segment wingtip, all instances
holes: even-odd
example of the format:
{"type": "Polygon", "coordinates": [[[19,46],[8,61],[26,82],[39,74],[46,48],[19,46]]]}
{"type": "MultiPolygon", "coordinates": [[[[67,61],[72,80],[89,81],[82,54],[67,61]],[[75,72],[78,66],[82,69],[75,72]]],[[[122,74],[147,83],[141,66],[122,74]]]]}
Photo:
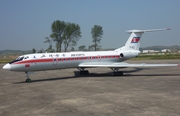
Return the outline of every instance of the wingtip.
{"type": "Polygon", "coordinates": [[[176,65],[179,66],[180,66],[180,64],[176,65]]]}
{"type": "Polygon", "coordinates": [[[171,30],[171,28],[167,28],[167,30],[171,30]]]}

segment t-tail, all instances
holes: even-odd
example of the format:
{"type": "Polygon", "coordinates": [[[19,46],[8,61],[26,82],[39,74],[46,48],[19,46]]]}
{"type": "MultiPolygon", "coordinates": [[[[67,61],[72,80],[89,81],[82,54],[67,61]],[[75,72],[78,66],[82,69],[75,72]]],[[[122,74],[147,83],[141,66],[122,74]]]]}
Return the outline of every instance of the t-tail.
{"type": "Polygon", "coordinates": [[[170,28],[167,28],[163,29],[157,29],[143,30],[129,30],[126,32],[131,34],[125,45],[125,46],[122,47],[115,50],[139,50],[140,46],[140,42],[142,34],[144,34],[146,32],[163,31],[166,30],[170,30],[170,28]]]}

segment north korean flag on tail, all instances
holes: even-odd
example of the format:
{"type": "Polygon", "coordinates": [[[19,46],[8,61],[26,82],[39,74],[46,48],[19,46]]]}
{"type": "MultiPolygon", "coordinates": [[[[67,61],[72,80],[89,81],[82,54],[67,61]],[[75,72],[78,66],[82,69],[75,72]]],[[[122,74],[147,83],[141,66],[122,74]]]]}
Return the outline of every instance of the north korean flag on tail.
{"type": "Polygon", "coordinates": [[[133,37],[131,43],[138,43],[140,39],[140,37],[133,37]]]}

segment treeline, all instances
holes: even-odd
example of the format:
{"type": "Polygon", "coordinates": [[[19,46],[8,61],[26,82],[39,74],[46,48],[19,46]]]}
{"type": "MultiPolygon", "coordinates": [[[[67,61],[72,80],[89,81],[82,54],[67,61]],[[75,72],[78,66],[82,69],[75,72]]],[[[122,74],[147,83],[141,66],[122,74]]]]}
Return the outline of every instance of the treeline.
{"type": "Polygon", "coordinates": [[[172,46],[152,46],[141,48],[140,47],[140,51],[147,50],[159,50],[160,51],[164,49],[170,49],[171,51],[175,51],[176,52],[180,51],[180,46],[176,45],[172,46]]]}
{"type": "MultiPolygon", "coordinates": [[[[52,23],[51,28],[52,32],[49,37],[45,37],[45,39],[44,43],[48,43],[49,45],[47,49],[44,51],[49,52],[65,52],[71,47],[70,51],[74,51],[74,46],[76,46],[78,41],[82,36],[81,33],[81,29],[79,25],[74,23],[66,22],[58,20],[57,20],[52,23]],[[53,47],[53,42],[55,45],[54,49],[53,47]]],[[[96,51],[100,49],[101,48],[100,43],[103,33],[102,27],[98,25],[93,25],[95,26],[91,29],[92,39],[93,44],[88,47],[88,50],[94,50],[96,51]]],[[[84,45],[78,46],[79,50],[87,50],[86,46],[84,45]]],[[[35,47],[34,49],[33,47],[32,52],[35,53],[36,51],[35,47]]]]}

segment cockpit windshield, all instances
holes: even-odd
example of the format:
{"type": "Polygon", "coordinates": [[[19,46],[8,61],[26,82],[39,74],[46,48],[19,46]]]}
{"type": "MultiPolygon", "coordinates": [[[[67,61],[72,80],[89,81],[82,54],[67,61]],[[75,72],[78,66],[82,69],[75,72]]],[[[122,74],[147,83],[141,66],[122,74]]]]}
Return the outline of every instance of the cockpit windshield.
{"type": "Polygon", "coordinates": [[[15,60],[12,61],[8,64],[11,64],[15,62],[23,60],[24,56],[21,56],[19,57],[15,60]]]}
{"type": "Polygon", "coordinates": [[[15,60],[19,60],[19,61],[23,59],[25,57],[19,57],[15,60]]]}

